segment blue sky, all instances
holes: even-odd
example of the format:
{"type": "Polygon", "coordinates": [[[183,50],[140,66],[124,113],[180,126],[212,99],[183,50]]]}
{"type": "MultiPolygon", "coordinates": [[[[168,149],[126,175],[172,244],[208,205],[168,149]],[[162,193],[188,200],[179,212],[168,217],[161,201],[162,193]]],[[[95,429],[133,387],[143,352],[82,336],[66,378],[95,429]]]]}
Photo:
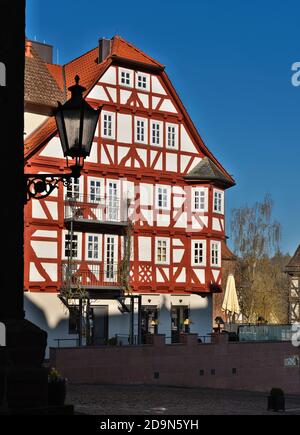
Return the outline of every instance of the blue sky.
{"type": "Polygon", "coordinates": [[[296,0],[253,0],[249,3],[238,0],[175,0],[143,2],[139,0],[106,2],[98,0],[87,0],[83,2],[76,0],[27,0],[27,37],[53,44],[59,51],[59,62],[64,63],[96,46],[99,36],[109,37],[119,34],[167,66],[167,71],[206,144],[237,181],[237,186],[227,193],[227,217],[229,222],[230,209],[264,199],[265,193],[270,193],[275,203],[274,218],[283,224],[282,251],[293,253],[300,242],[300,180],[299,173],[300,151],[300,89],[291,85],[291,67],[294,62],[300,62],[300,39],[299,35],[300,3],[296,0]]]}

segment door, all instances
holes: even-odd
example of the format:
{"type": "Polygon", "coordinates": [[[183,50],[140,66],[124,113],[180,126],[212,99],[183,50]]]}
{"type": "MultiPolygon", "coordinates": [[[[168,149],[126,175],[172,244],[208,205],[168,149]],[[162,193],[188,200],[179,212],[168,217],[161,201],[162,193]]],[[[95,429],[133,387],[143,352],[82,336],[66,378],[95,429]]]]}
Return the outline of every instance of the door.
{"type": "Polygon", "coordinates": [[[187,307],[181,306],[183,307],[173,307],[172,310],[171,333],[172,331],[172,343],[179,343],[180,341],[180,333],[183,333],[188,332],[184,322],[188,319],[189,319],[189,308],[187,307]]]}
{"type": "Polygon", "coordinates": [[[107,220],[112,222],[120,220],[119,219],[119,194],[118,183],[116,182],[108,182],[108,186],[107,209],[107,220]]]}
{"type": "Polygon", "coordinates": [[[117,253],[118,255],[117,246],[117,240],[118,240],[116,236],[106,236],[106,241],[105,246],[106,250],[105,255],[105,281],[109,283],[112,283],[117,282],[117,253]]]}
{"type": "Polygon", "coordinates": [[[147,335],[151,334],[154,335],[158,333],[158,311],[157,307],[143,307],[142,310],[141,318],[142,340],[143,344],[146,344],[146,339],[147,335]]]}
{"type": "Polygon", "coordinates": [[[93,345],[98,346],[107,344],[108,340],[108,306],[99,306],[97,307],[93,307],[92,312],[92,329],[93,345]]]}

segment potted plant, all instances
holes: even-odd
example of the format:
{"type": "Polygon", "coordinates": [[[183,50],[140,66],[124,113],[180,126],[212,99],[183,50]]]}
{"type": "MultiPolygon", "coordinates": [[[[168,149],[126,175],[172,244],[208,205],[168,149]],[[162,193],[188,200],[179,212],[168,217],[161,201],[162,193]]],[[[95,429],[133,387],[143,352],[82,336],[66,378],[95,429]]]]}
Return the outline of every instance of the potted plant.
{"type": "Polygon", "coordinates": [[[285,411],[285,397],[284,392],[282,389],[278,388],[273,388],[270,393],[270,395],[268,398],[268,411],[275,411],[273,412],[285,411]]]}
{"type": "Polygon", "coordinates": [[[48,378],[48,405],[51,406],[64,406],[66,397],[66,393],[67,379],[61,376],[59,372],[54,368],[52,368],[49,373],[48,378]]]}

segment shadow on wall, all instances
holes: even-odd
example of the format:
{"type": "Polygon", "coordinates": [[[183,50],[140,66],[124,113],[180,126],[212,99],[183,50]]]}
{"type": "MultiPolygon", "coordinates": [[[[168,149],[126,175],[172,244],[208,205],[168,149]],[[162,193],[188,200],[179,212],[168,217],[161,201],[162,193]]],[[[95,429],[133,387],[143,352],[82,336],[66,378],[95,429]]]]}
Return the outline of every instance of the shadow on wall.
{"type": "MultiPolygon", "coordinates": [[[[65,313],[65,319],[62,319],[54,323],[50,321],[47,318],[43,309],[32,299],[25,292],[24,300],[24,304],[25,316],[27,320],[38,326],[43,330],[47,332],[48,336],[48,344],[45,357],[47,360],[49,357],[49,347],[57,347],[57,339],[70,339],[69,345],[73,347],[77,339],[77,336],[69,335],[69,320],[67,315],[65,313]]],[[[64,307],[57,297],[57,302],[61,305],[62,315],[64,314],[64,307]]]]}
{"type": "MultiPolygon", "coordinates": [[[[208,297],[202,297],[197,295],[193,295],[193,308],[188,310],[188,314],[186,314],[186,301],[185,296],[176,296],[175,299],[165,296],[161,297],[161,304],[158,310],[158,322],[157,333],[165,335],[167,343],[171,343],[173,338],[178,339],[177,335],[181,332],[188,332],[197,334],[203,338],[212,332],[212,299],[208,297]],[[183,323],[187,317],[190,322],[187,328],[183,323]],[[180,319],[179,316],[187,316],[180,319]]],[[[60,340],[60,347],[76,347],[78,339],[78,335],[69,335],[69,313],[59,299],[56,294],[45,294],[25,293],[24,300],[25,311],[27,319],[48,333],[48,345],[46,357],[49,358],[49,348],[54,347],[58,347],[58,340],[60,340]]],[[[107,316],[109,313],[109,319],[103,321],[103,325],[100,328],[105,336],[101,337],[99,345],[104,342],[117,336],[124,346],[129,344],[130,326],[130,314],[117,314],[117,307],[118,303],[114,301],[116,307],[112,306],[111,301],[99,301],[99,306],[107,307],[107,316]]],[[[134,329],[134,336],[138,339],[138,316],[135,312],[134,329]]],[[[145,326],[145,322],[143,322],[142,330],[146,335],[145,326]]],[[[148,330],[154,331],[154,329],[149,326],[148,330]]]]}

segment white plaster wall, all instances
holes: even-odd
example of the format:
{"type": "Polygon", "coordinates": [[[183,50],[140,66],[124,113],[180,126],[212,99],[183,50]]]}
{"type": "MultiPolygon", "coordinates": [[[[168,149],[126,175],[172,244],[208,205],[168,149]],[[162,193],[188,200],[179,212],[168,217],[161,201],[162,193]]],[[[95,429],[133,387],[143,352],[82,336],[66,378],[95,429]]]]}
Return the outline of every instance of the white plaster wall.
{"type": "Polygon", "coordinates": [[[182,125],[181,128],[181,151],[184,151],[196,154],[198,154],[198,151],[192,141],[188,133],[187,132],[186,128],[182,125]]]}
{"type": "Polygon", "coordinates": [[[166,92],[161,84],[159,78],[155,76],[152,76],[152,92],[155,93],[165,95],[167,95],[166,92]]]}
{"type": "Polygon", "coordinates": [[[132,135],[132,116],[130,115],[123,114],[119,114],[117,115],[118,119],[117,138],[119,143],[126,143],[131,144],[133,136],[132,135]]]}
{"type": "Polygon", "coordinates": [[[55,158],[64,159],[64,157],[63,153],[60,139],[58,137],[54,137],[46,146],[40,154],[40,156],[45,157],[55,158]]]}
{"type": "MultiPolygon", "coordinates": [[[[54,339],[72,339],[72,341],[67,341],[60,345],[67,347],[76,345],[77,336],[68,334],[69,326],[69,314],[58,298],[57,294],[43,293],[25,293],[24,300],[26,319],[35,324],[48,333],[48,346],[46,358],[49,356],[49,347],[56,347],[57,343],[54,339]]],[[[158,333],[165,334],[169,343],[171,340],[171,305],[180,306],[180,300],[182,300],[182,305],[190,307],[191,332],[196,333],[201,336],[205,336],[211,332],[212,324],[212,298],[210,295],[204,298],[194,295],[189,296],[185,295],[172,295],[146,294],[142,296],[143,305],[148,305],[148,299],[151,299],[151,305],[157,305],[159,309],[159,322],[158,333]]],[[[110,339],[118,335],[124,336],[124,340],[123,344],[126,345],[130,330],[130,315],[121,313],[118,308],[119,304],[117,301],[109,300],[100,300],[96,301],[92,301],[92,305],[108,306],[109,310],[109,330],[108,335],[110,339]]],[[[138,320],[136,305],[134,323],[136,332],[138,320]]],[[[126,300],[126,304],[129,305],[129,300],[126,300]]]]}
{"type": "Polygon", "coordinates": [[[45,122],[48,117],[42,115],[25,112],[24,117],[24,130],[26,134],[26,136],[28,136],[32,133],[45,122]]]}
{"type": "Polygon", "coordinates": [[[43,293],[25,293],[24,298],[24,307],[26,315],[26,319],[30,321],[48,333],[48,346],[46,356],[47,359],[49,356],[49,347],[57,347],[57,342],[53,341],[56,339],[75,339],[74,341],[66,342],[63,346],[73,346],[76,342],[76,336],[69,336],[69,314],[59,299],[57,294],[43,293]]]}
{"type": "Polygon", "coordinates": [[[117,82],[116,77],[116,68],[114,67],[110,67],[105,73],[102,77],[100,81],[101,83],[105,83],[109,84],[116,85],[117,82]]]}

